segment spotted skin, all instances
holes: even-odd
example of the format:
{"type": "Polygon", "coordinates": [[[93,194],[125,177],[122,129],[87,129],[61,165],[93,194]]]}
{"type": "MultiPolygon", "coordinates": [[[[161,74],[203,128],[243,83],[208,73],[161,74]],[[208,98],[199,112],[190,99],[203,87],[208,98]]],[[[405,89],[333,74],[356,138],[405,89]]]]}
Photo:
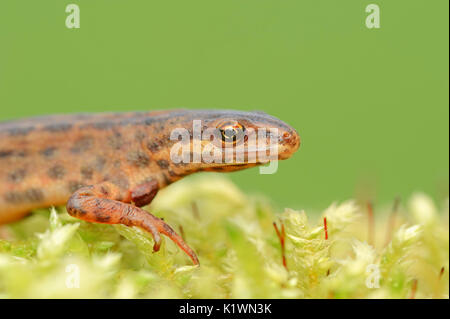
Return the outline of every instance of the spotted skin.
{"type": "Polygon", "coordinates": [[[0,223],[6,223],[19,219],[34,209],[66,204],[69,214],[85,221],[112,224],[121,224],[140,227],[151,233],[155,240],[154,251],[159,250],[160,234],[166,235],[188,254],[195,265],[199,262],[194,252],[173,229],[161,220],[141,208],[150,203],[160,189],[189,174],[201,171],[229,172],[255,166],[261,163],[242,163],[236,164],[214,163],[174,163],[170,158],[171,147],[178,141],[170,141],[171,132],[177,128],[186,128],[193,137],[193,120],[202,120],[202,130],[216,128],[224,121],[237,121],[247,128],[277,128],[280,132],[278,139],[278,159],[287,159],[299,148],[300,140],[296,131],[283,122],[264,113],[217,110],[174,110],[172,111],[55,115],[10,121],[0,123],[0,223]]]}

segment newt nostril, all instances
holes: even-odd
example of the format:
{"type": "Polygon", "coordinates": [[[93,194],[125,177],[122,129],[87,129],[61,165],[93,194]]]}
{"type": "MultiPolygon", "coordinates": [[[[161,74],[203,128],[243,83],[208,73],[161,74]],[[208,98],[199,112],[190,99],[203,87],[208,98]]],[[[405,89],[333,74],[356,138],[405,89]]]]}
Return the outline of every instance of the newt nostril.
{"type": "Polygon", "coordinates": [[[283,144],[292,144],[292,142],[293,142],[295,138],[292,134],[288,132],[284,132],[281,137],[281,142],[282,140],[283,144]]]}
{"type": "Polygon", "coordinates": [[[291,131],[285,131],[280,137],[280,142],[285,145],[289,145],[291,146],[293,151],[297,150],[299,148],[300,144],[300,138],[298,134],[295,130],[291,131]]]}

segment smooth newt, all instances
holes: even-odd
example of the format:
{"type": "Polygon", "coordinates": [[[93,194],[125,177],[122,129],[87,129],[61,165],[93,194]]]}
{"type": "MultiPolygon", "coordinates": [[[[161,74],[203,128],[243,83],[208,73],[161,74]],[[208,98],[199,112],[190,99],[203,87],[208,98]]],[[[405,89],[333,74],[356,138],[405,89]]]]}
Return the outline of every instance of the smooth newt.
{"type": "Polygon", "coordinates": [[[288,159],[300,146],[300,138],[293,128],[278,119],[261,112],[252,112],[209,110],[174,110],[170,111],[55,115],[16,120],[0,123],[0,223],[12,222],[24,216],[33,209],[65,204],[69,214],[85,221],[110,224],[120,224],[139,227],[151,233],[154,239],[154,251],[158,251],[161,241],[160,234],[166,235],[188,254],[195,264],[200,263],[195,253],[172,228],[163,221],[141,208],[149,204],[160,189],[189,174],[201,171],[211,171],[226,172],[239,170],[261,164],[259,158],[254,163],[247,158],[241,163],[206,162],[176,163],[171,160],[171,149],[176,142],[169,137],[175,128],[185,128],[190,134],[190,159],[194,156],[193,143],[199,142],[203,147],[213,139],[205,140],[193,134],[193,120],[200,120],[202,132],[212,129],[220,134],[222,139],[220,147],[240,144],[249,149],[261,149],[252,138],[238,138],[238,133],[254,130],[275,128],[279,131],[275,137],[278,159],[288,159]]]}

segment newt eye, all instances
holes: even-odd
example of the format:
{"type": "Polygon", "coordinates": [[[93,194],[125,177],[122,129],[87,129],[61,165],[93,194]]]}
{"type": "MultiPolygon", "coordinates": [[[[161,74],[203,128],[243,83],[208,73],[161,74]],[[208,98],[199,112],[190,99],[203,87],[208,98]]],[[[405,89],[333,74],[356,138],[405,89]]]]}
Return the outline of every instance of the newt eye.
{"type": "Polygon", "coordinates": [[[219,126],[220,134],[221,132],[222,141],[228,143],[235,143],[241,140],[244,135],[244,131],[245,129],[240,123],[236,122],[226,122],[219,126]]]}

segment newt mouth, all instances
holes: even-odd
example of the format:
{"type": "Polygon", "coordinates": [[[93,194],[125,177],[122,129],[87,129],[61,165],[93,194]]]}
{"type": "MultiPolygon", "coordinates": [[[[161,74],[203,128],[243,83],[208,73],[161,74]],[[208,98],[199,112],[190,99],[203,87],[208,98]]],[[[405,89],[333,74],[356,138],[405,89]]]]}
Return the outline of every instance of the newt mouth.
{"type": "Polygon", "coordinates": [[[300,147],[300,138],[297,132],[293,129],[292,133],[284,133],[277,139],[269,144],[258,143],[255,145],[240,145],[227,148],[218,147],[220,150],[221,156],[219,156],[219,161],[215,161],[215,163],[219,163],[226,166],[244,166],[250,164],[263,164],[270,161],[285,160],[291,157],[300,147]]]}

